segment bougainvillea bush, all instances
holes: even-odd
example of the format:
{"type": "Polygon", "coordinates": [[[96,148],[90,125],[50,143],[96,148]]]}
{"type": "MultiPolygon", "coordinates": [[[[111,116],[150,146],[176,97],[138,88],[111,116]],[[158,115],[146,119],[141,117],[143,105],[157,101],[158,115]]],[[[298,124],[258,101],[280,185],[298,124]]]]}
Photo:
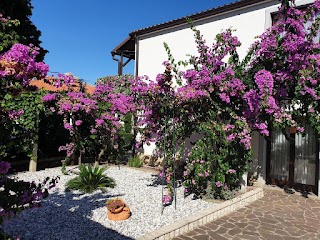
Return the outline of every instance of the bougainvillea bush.
{"type": "MultiPolygon", "coordinates": [[[[7,51],[0,55],[0,100],[1,104],[0,109],[0,135],[7,134],[12,137],[11,132],[4,131],[15,125],[21,124],[21,119],[26,119],[25,112],[28,112],[27,106],[23,104],[17,105],[22,108],[9,108],[5,103],[10,99],[18,98],[23,102],[25,95],[21,94],[28,86],[31,79],[35,77],[42,77],[46,76],[48,70],[48,66],[41,62],[36,62],[35,59],[38,53],[37,49],[31,46],[27,46],[20,44],[15,44],[7,51]]],[[[33,182],[29,182],[21,181],[17,179],[8,177],[7,173],[10,168],[10,163],[2,161],[0,163],[0,224],[14,216],[21,211],[28,208],[37,207],[41,206],[41,199],[47,197],[49,188],[53,187],[57,179],[46,179],[41,183],[37,184],[33,182]]],[[[1,25],[0,44],[0,48],[7,47],[9,36],[5,30],[12,25],[17,25],[16,21],[14,21],[0,17],[1,25]]],[[[1,141],[1,153],[5,152],[5,143],[1,141]]],[[[30,126],[35,123],[29,122],[30,126]]],[[[25,127],[29,124],[26,123],[25,127]]]]}
{"type": "MultiPolygon", "coordinates": [[[[142,123],[147,125],[148,131],[156,134],[158,149],[161,153],[167,152],[167,165],[163,174],[168,184],[169,194],[172,194],[173,169],[182,165],[176,156],[184,157],[185,163],[183,174],[184,184],[188,193],[194,193],[199,196],[206,194],[218,194],[224,191],[230,191],[239,186],[239,178],[246,169],[247,163],[251,156],[250,129],[245,118],[241,117],[241,107],[243,103],[241,96],[245,89],[244,83],[235,76],[236,61],[237,57],[235,50],[239,43],[236,37],[233,37],[230,30],[218,35],[215,44],[212,48],[207,47],[199,32],[194,29],[200,57],[189,60],[195,67],[184,72],[179,72],[176,76],[183,84],[176,89],[172,88],[173,68],[173,63],[165,62],[166,72],[157,76],[157,82],[150,82],[140,93],[144,93],[140,99],[145,99],[145,105],[146,109],[142,123]],[[202,133],[202,137],[196,141],[191,149],[185,149],[185,145],[181,144],[185,138],[190,137],[197,133],[202,133]],[[229,54],[231,63],[227,66],[222,60],[229,54]],[[181,148],[171,148],[179,141],[181,148]]],[[[143,84],[139,84],[140,89],[143,84]]]]}
{"type": "Polygon", "coordinates": [[[69,161],[72,157],[80,163],[82,156],[85,152],[86,147],[89,143],[89,138],[90,132],[88,128],[93,122],[92,111],[97,110],[97,102],[90,98],[89,94],[82,90],[81,83],[72,76],[60,74],[54,79],[53,84],[58,88],[63,89],[59,92],[46,94],[42,99],[50,111],[55,114],[63,116],[63,126],[69,133],[71,142],[59,147],[59,151],[66,151],[66,161],[69,161]]]}
{"type": "Polygon", "coordinates": [[[233,190],[240,188],[241,178],[251,159],[251,136],[253,131],[257,131],[263,136],[268,137],[270,130],[274,127],[281,128],[285,134],[289,127],[296,127],[298,131],[303,132],[305,124],[311,124],[319,133],[319,78],[318,73],[319,55],[319,43],[314,40],[318,34],[319,19],[315,19],[320,5],[318,0],[304,13],[296,9],[291,1],[283,1],[276,24],[262,34],[249,50],[247,55],[241,62],[236,51],[241,44],[230,28],[218,34],[212,46],[207,46],[199,31],[193,28],[199,55],[191,57],[189,61],[176,64],[168,48],[165,44],[170,60],[164,63],[166,68],[164,73],[158,75],[155,82],[145,77],[137,80],[132,89],[138,96],[139,105],[142,113],[140,124],[143,128],[141,139],[146,143],[152,140],[157,142],[157,151],[164,159],[165,168],[161,174],[168,185],[168,194],[172,196],[173,174],[184,165],[183,180],[187,193],[194,193],[198,196],[207,195],[217,198],[227,198],[233,190]],[[184,140],[197,134],[202,135],[192,142],[192,146],[187,149],[184,140]],[[182,71],[178,70],[179,64],[183,64],[188,70],[182,71]]]}
{"type": "MultiPolygon", "coordinates": [[[[134,145],[134,128],[133,128],[135,112],[136,111],[132,111],[132,110],[125,114],[121,117],[121,121],[123,124],[119,130],[117,134],[118,134],[118,140],[119,146],[118,151],[118,155],[122,156],[125,155],[128,150],[135,150],[134,145]]],[[[119,76],[109,76],[97,79],[97,86],[101,83],[107,84],[111,84],[113,87],[112,92],[115,94],[123,94],[126,96],[131,96],[131,104],[135,102],[133,94],[130,87],[134,76],[130,74],[127,74],[119,76]]]]}
{"type": "Polygon", "coordinates": [[[275,24],[258,38],[257,42],[253,44],[247,57],[246,70],[242,72],[242,77],[249,88],[244,97],[247,103],[247,107],[243,114],[255,129],[259,130],[261,134],[268,136],[273,126],[282,129],[287,138],[289,134],[288,127],[296,127],[297,131],[303,132],[305,124],[310,124],[319,134],[320,130],[320,125],[319,102],[320,98],[319,75],[318,71],[320,62],[319,29],[319,23],[320,19],[317,16],[320,6],[320,2],[316,1],[306,10],[301,10],[294,7],[290,1],[283,1],[285,2],[279,10],[278,19],[275,24]]]}
{"type": "Polygon", "coordinates": [[[105,153],[111,154],[117,159],[124,155],[126,150],[125,147],[131,144],[131,128],[128,129],[128,121],[131,122],[132,115],[135,111],[134,97],[130,89],[132,79],[131,76],[126,75],[124,76],[120,76],[116,78],[111,78],[101,79],[97,82],[95,91],[92,96],[98,103],[98,110],[95,119],[96,124],[92,127],[93,133],[92,133],[96,138],[100,146],[104,146],[104,148],[100,147],[100,151],[97,159],[99,162],[101,158],[105,153]],[[109,146],[109,153],[105,150],[109,146]]]}
{"type": "MultiPolygon", "coordinates": [[[[2,133],[0,139],[1,143],[0,152],[0,156],[5,156],[10,149],[13,142],[8,139],[16,137],[23,136],[23,140],[19,141],[22,152],[26,152],[31,155],[32,149],[32,135],[34,135],[36,124],[35,118],[41,107],[41,93],[36,93],[28,86],[31,79],[35,77],[41,78],[47,75],[49,67],[42,62],[36,62],[35,59],[38,54],[38,49],[31,46],[27,46],[20,44],[14,44],[9,50],[0,56],[0,76],[1,80],[0,85],[1,89],[0,96],[0,122],[1,120],[0,130],[2,133]]],[[[6,34],[1,34],[0,42],[0,46],[8,44],[6,34]]],[[[4,25],[8,26],[12,21],[7,19],[1,18],[2,27],[4,25]]],[[[16,148],[15,150],[20,150],[16,148]]]]}
{"type": "Polygon", "coordinates": [[[103,156],[109,158],[108,154],[118,155],[121,149],[122,141],[119,137],[119,132],[123,126],[121,122],[126,114],[134,111],[133,97],[125,93],[121,93],[117,87],[121,80],[115,81],[98,81],[93,94],[86,93],[74,87],[80,83],[72,76],[59,75],[54,84],[58,87],[64,86],[66,90],[55,93],[45,95],[42,100],[48,103],[53,102],[49,110],[63,116],[64,128],[69,130],[71,142],[59,148],[60,151],[64,149],[67,153],[67,160],[73,157],[78,159],[81,164],[81,158],[86,152],[90,152],[98,164],[103,156]]]}

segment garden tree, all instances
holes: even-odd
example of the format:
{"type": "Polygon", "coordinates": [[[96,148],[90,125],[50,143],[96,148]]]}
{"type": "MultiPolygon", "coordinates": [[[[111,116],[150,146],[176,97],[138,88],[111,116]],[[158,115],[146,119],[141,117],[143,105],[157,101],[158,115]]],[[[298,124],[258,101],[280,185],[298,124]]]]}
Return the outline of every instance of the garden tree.
{"type": "Polygon", "coordinates": [[[132,136],[130,131],[131,129],[130,123],[130,119],[135,109],[134,102],[133,104],[134,99],[128,90],[132,79],[128,76],[121,76],[115,81],[112,79],[97,82],[96,89],[92,97],[97,101],[99,105],[96,122],[96,132],[92,131],[95,136],[96,133],[100,145],[106,147],[100,150],[96,163],[97,165],[101,161],[101,157],[105,154],[108,146],[114,146],[110,149],[116,149],[116,156],[119,157],[125,152],[124,146],[128,145],[130,146],[132,136]],[[120,121],[124,122],[124,127],[120,122],[120,121]]]}
{"type": "MultiPolygon", "coordinates": [[[[48,66],[41,62],[36,62],[37,50],[21,44],[15,44],[10,49],[10,50],[0,55],[0,102],[3,103],[6,99],[20,97],[21,92],[26,88],[33,77],[42,77],[46,76],[48,70],[48,66]]],[[[16,178],[8,178],[6,175],[11,165],[7,162],[0,161],[0,222],[1,224],[23,210],[32,207],[37,207],[41,205],[41,199],[48,195],[48,189],[45,187],[47,183],[49,188],[54,186],[56,179],[51,180],[48,178],[41,183],[37,184],[33,182],[27,182],[15,179],[16,178]]],[[[24,109],[18,109],[8,110],[0,106],[0,111],[1,131],[11,124],[15,124],[24,113],[24,109]]],[[[1,18],[2,26],[8,27],[15,24],[15,21],[1,18]]],[[[1,34],[0,47],[6,45],[2,41],[7,39],[5,36],[3,39],[4,34],[1,34]]],[[[0,135],[4,134],[2,131],[0,135]]]]}
{"type": "MultiPolygon", "coordinates": [[[[137,114],[130,111],[130,112],[126,114],[122,117],[123,125],[118,132],[118,140],[122,143],[118,146],[121,148],[120,151],[124,153],[129,150],[132,150],[132,154],[134,154],[135,148],[135,140],[136,134],[135,127],[135,120],[137,114]]],[[[112,84],[113,87],[112,92],[119,94],[120,93],[124,94],[127,96],[134,96],[130,88],[132,80],[134,76],[130,74],[125,75],[109,76],[97,79],[97,83],[112,84]]]]}
{"type": "Polygon", "coordinates": [[[88,93],[81,91],[85,89],[81,87],[75,87],[75,85],[82,84],[71,75],[58,74],[57,78],[53,79],[53,84],[58,88],[63,86],[64,90],[54,93],[49,93],[42,98],[43,102],[51,103],[49,110],[63,116],[64,128],[69,131],[70,139],[72,141],[64,146],[59,147],[59,151],[65,150],[67,151],[66,162],[70,161],[72,157],[78,159],[79,166],[81,163],[82,156],[85,152],[86,145],[88,141],[90,133],[88,127],[94,122],[92,115],[92,110],[96,109],[97,102],[92,99],[88,93]]]}
{"type": "MultiPolygon", "coordinates": [[[[3,136],[1,140],[3,140],[3,146],[7,147],[5,154],[9,151],[19,153],[26,153],[29,158],[30,156],[29,171],[36,171],[37,166],[39,134],[39,125],[40,121],[47,121],[47,119],[40,119],[40,117],[46,115],[52,119],[52,117],[44,111],[46,106],[42,100],[43,96],[49,92],[39,89],[33,86],[26,86],[18,96],[14,97],[8,94],[1,104],[6,110],[11,111],[23,109],[23,115],[22,115],[14,121],[4,127],[9,134],[3,136]]],[[[81,91],[85,89],[83,84],[80,80],[76,88],[81,91]]],[[[65,143],[65,138],[59,139],[59,143],[65,143]]],[[[59,73],[59,77],[64,78],[68,77],[59,73]]],[[[51,78],[47,78],[45,81],[50,84],[51,78]]],[[[58,115],[55,119],[60,120],[58,115]]],[[[56,80],[55,82],[64,80],[56,80]]],[[[72,90],[75,86],[71,86],[72,90]]],[[[53,133],[57,136],[57,132],[53,133]]],[[[63,136],[67,134],[62,134],[63,136]]],[[[60,136],[61,138],[61,131],[60,136]]]]}
{"type": "Polygon", "coordinates": [[[168,184],[168,194],[163,197],[164,203],[172,198],[173,173],[179,165],[179,156],[185,159],[183,177],[187,192],[191,192],[197,195],[208,194],[212,197],[229,198],[231,191],[239,187],[239,180],[251,158],[251,131],[257,131],[267,138],[272,127],[280,127],[286,134],[288,127],[296,127],[298,131],[303,132],[305,123],[310,124],[319,134],[320,128],[319,99],[320,98],[319,77],[320,51],[318,43],[314,41],[319,31],[319,18],[315,17],[320,7],[320,1],[316,1],[304,14],[285,0],[279,12],[279,18],[275,25],[262,34],[253,45],[244,60],[240,61],[237,52],[240,42],[229,29],[217,35],[212,47],[207,46],[199,31],[193,28],[199,56],[192,56],[189,61],[176,64],[167,45],[169,61],[164,63],[166,67],[165,73],[158,75],[156,81],[138,78],[131,88],[138,96],[138,105],[144,113],[139,124],[145,127],[143,141],[148,142],[152,138],[157,141],[158,150],[161,156],[165,156],[165,168],[162,174],[168,184]],[[190,151],[186,153],[182,144],[180,150],[174,147],[195,133],[201,133],[202,137],[194,143],[190,151]],[[179,64],[192,67],[182,72],[177,71],[179,64]],[[174,81],[180,86],[174,87],[174,81]],[[154,138],[150,133],[156,134],[154,138]]]}
{"type": "MultiPolygon", "coordinates": [[[[23,111],[25,113],[22,118],[16,117],[15,121],[8,121],[0,127],[1,134],[0,139],[1,144],[0,151],[0,156],[6,156],[10,151],[15,153],[24,152],[31,158],[29,169],[31,171],[35,171],[36,167],[38,144],[38,120],[39,112],[43,106],[39,96],[42,92],[37,92],[30,87],[20,88],[14,83],[15,86],[6,86],[11,89],[7,91],[10,93],[0,96],[1,102],[1,108],[15,113],[23,111]],[[23,98],[19,93],[23,91],[23,98]]],[[[11,55],[5,52],[14,44],[23,39],[18,33],[19,26],[21,26],[19,20],[10,20],[5,18],[0,14],[0,24],[1,29],[0,36],[0,52],[5,53],[7,62],[8,61],[18,62],[19,56],[14,56],[14,51],[10,50],[11,55]]],[[[26,57],[29,55],[29,59],[24,59],[29,62],[21,64],[29,64],[29,68],[36,64],[34,63],[30,64],[39,56],[39,48],[33,48],[31,51],[29,48],[17,49],[18,47],[24,45],[16,45],[14,48],[26,57]]],[[[29,81],[28,77],[32,77],[32,74],[26,73],[24,75],[22,85],[27,86],[29,81]]],[[[10,65],[3,60],[2,59],[2,66],[10,70],[10,65]]],[[[10,71],[20,71],[18,64],[10,71]]],[[[9,9],[9,4],[4,8],[0,8],[0,12],[9,9]]],[[[4,79],[2,83],[6,83],[4,79]]],[[[5,2],[1,2],[0,5],[1,5],[5,2]]],[[[29,42],[23,41],[28,44],[29,42]]],[[[13,1],[12,4],[16,4],[13,1]]]]}
{"type": "Polygon", "coordinates": [[[84,153],[91,150],[92,146],[98,150],[94,151],[96,163],[97,165],[101,158],[106,152],[107,149],[112,149],[112,151],[117,153],[119,150],[119,141],[118,130],[121,128],[120,121],[127,113],[134,110],[133,97],[127,95],[116,91],[115,83],[111,81],[102,81],[98,82],[95,90],[92,95],[82,92],[76,91],[72,86],[76,80],[71,76],[61,76],[55,84],[57,86],[65,85],[68,87],[66,91],[62,91],[57,93],[49,94],[43,97],[44,102],[56,101],[56,109],[50,109],[64,116],[64,127],[69,131],[72,142],[63,146],[58,149],[67,151],[67,155],[66,160],[69,160],[72,155],[77,156],[79,165],[81,162],[81,158],[84,153]]]}
{"type": "MultiPolygon", "coordinates": [[[[41,47],[41,43],[40,39],[41,33],[37,28],[32,22],[30,18],[32,14],[32,9],[33,9],[32,5],[31,0],[20,0],[16,1],[6,0],[0,0],[0,12],[4,17],[19,20],[20,24],[14,28],[10,30],[10,34],[14,43],[18,42],[22,44],[27,45],[31,44],[39,48],[39,53],[36,59],[38,61],[43,61],[45,55],[48,51],[41,47]]],[[[11,39],[7,39],[10,41],[5,43],[2,50],[0,48],[0,52],[7,51],[13,45],[9,43],[12,42],[11,39]]]]}
{"type": "Polygon", "coordinates": [[[22,145],[22,150],[27,152],[31,158],[30,165],[30,170],[35,171],[36,169],[37,151],[37,124],[38,114],[43,105],[38,93],[33,92],[27,87],[31,79],[35,77],[42,77],[46,76],[48,70],[48,66],[41,62],[36,62],[35,59],[38,54],[37,48],[31,48],[21,44],[14,44],[8,52],[6,52],[0,57],[1,67],[1,83],[2,91],[0,95],[1,104],[0,108],[6,113],[1,116],[3,124],[0,129],[3,131],[7,131],[11,129],[13,134],[3,135],[2,140],[1,155],[6,154],[5,147],[13,143],[13,142],[5,138],[15,135],[19,135],[22,134],[25,138],[22,145]],[[25,113],[23,117],[19,117],[24,113],[25,113]]]}

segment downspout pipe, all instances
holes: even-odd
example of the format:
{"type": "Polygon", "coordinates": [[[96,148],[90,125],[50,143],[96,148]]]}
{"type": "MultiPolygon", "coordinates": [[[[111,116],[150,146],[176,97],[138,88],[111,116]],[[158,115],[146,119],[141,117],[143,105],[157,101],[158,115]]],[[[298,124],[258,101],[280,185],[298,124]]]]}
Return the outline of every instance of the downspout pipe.
{"type": "Polygon", "coordinates": [[[139,41],[137,35],[134,36],[135,42],[135,77],[139,77],[138,76],[139,72],[138,74],[139,54],[139,41]]]}
{"type": "MultiPolygon", "coordinates": [[[[134,158],[136,154],[136,148],[135,148],[137,136],[138,134],[138,116],[137,118],[138,113],[136,112],[137,113],[133,115],[133,130],[132,147],[132,157],[134,158]]],[[[135,40],[135,64],[134,75],[136,79],[138,76],[138,71],[139,53],[139,45],[138,38],[135,34],[134,38],[135,40]]],[[[136,103],[137,98],[136,94],[134,97],[136,103]]]]}

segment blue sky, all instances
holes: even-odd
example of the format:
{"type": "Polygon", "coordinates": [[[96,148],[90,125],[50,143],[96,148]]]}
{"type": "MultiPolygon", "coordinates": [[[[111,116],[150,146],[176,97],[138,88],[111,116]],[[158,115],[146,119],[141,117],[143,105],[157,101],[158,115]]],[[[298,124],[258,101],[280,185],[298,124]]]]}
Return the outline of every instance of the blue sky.
{"type": "MultiPolygon", "coordinates": [[[[117,74],[117,64],[112,58],[110,52],[127,37],[129,33],[135,30],[181,17],[229,3],[234,0],[164,0],[160,1],[146,0],[93,0],[89,1],[81,0],[56,0],[52,1],[44,0],[32,0],[33,8],[33,14],[31,19],[37,27],[42,33],[41,39],[43,47],[50,51],[46,56],[45,61],[50,67],[50,71],[63,73],[70,72],[83,79],[88,83],[93,85],[97,78],[105,76],[117,74]]],[[[124,68],[124,73],[133,73],[133,61],[124,68]]]]}

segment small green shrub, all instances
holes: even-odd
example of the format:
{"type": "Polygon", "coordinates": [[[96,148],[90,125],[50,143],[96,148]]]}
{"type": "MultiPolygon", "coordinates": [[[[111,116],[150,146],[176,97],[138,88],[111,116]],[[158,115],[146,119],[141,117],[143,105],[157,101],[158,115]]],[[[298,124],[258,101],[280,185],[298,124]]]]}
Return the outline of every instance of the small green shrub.
{"type": "Polygon", "coordinates": [[[66,189],[67,191],[74,190],[79,190],[84,193],[91,193],[96,190],[99,189],[103,191],[108,187],[110,188],[114,188],[115,187],[115,183],[113,179],[107,176],[103,173],[108,169],[105,167],[99,167],[97,166],[93,167],[90,165],[86,166],[82,163],[79,167],[80,172],[75,174],[79,175],[78,176],[70,180],[66,183],[66,189]]]}
{"type": "Polygon", "coordinates": [[[235,189],[231,190],[226,188],[226,186],[221,188],[216,188],[212,189],[211,195],[210,198],[217,199],[225,200],[229,200],[235,198],[237,194],[237,192],[241,189],[235,189]]]}
{"type": "Polygon", "coordinates": [[[136,168],[142,167],[143,163],[141,159],[137,156],[133,157],[131,157],[129,158],[128,163],[129,167],[138,167],[136,168]]]}

